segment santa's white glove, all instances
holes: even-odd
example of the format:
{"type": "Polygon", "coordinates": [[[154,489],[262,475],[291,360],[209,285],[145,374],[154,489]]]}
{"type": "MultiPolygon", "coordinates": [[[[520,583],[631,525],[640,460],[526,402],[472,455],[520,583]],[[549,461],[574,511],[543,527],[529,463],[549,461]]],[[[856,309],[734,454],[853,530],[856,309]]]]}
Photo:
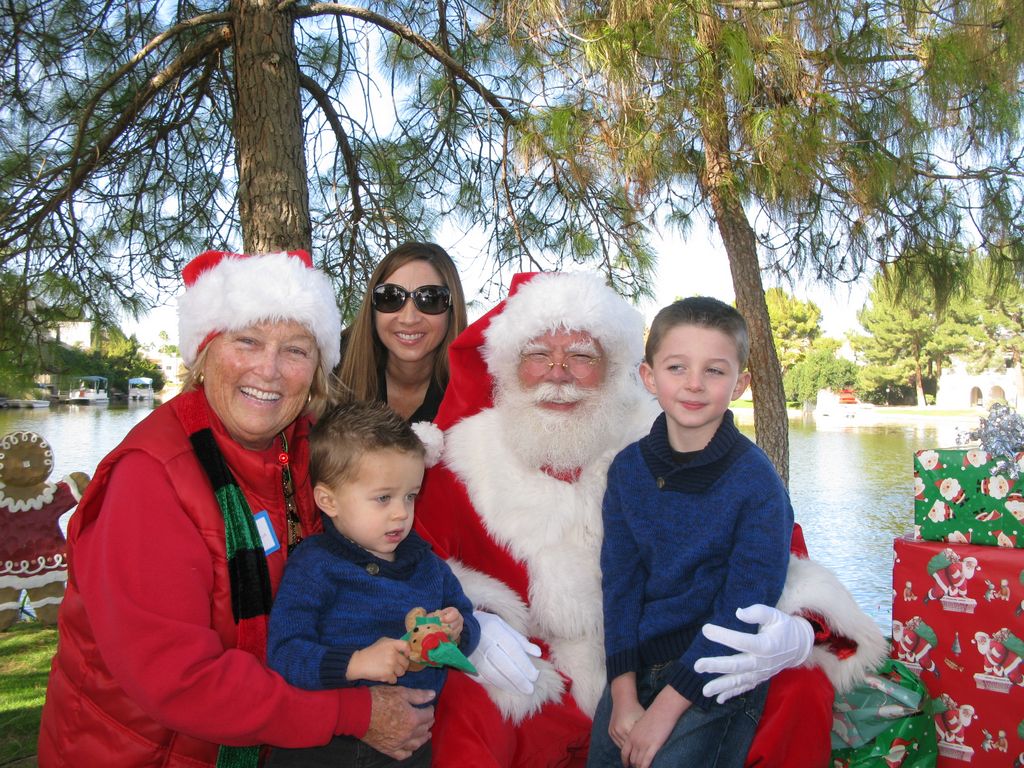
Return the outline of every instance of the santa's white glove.
{"type": "Polygon", "coordinates": [[[469,659],[476,669],[480,680],[510,693],[532,694],[540,671],[530,662],[530,656],[541,657],[541,649],[511,627],[497,615],[481,611],[474,611],[474,616],[480,624],[481,631],[479,644],[469,659]]]}
{"type": "Polygon", "coordinates": [[[760,603],[736,611],[737,618],[747,623],[761,625],[757,635],[732,630],[713,624],[704,624],[702,633],[709,639],[739,651],[736,655],[700,658],[694,664],[695,671],[721,674],[703,687],[703,694],[709,698],[717,696],[718,704],[755,687],[783,669],[799,666],[809,657],[814,641],[814,632],[809,622],[801,617],[790,615],[760,603]]]}

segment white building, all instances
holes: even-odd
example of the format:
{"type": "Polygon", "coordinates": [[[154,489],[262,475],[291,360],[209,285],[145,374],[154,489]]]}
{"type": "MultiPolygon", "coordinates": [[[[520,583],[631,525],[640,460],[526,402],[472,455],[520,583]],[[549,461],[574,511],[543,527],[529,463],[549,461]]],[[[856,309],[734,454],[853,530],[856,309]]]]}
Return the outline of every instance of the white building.
{"type": "Polygon", "coordinates": [[[183,361],[179,355],[169,355],[161,352],[151,351],[145,357],[159,366],[164,379],[165,385],[159,394],[165,400],[180,391],[186,371],[183,361]]]}
{"type": "Polygon", "coordinates": [[[969,373],[966,363],[958,358],[953,358],[951,365],[946,367],[938,381],[936,399],[936,406],[940,408],[959,409],[979,406],[988,409],[995,401],[1002,401],[1019,412],[1024,410],[1024,377],[1020,366],[989,370],[976,374],[969,373]]]}

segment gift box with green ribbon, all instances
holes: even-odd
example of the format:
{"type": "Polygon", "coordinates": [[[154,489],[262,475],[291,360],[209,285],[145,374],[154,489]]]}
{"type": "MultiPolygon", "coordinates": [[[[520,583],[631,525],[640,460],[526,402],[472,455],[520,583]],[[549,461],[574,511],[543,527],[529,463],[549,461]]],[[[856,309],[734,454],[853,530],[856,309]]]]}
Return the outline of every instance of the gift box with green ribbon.
{"type": "Polygon", "coordinates": [[[837,695],[833,710],[832,765],[850,768],[875,768],[881,766],[901,766],[905,768],[931,768],[936,765],[937,755],[936,728],[926,687],[915,674],[899,661],[888,659],[860,685],[847,693],[837,695]]]}

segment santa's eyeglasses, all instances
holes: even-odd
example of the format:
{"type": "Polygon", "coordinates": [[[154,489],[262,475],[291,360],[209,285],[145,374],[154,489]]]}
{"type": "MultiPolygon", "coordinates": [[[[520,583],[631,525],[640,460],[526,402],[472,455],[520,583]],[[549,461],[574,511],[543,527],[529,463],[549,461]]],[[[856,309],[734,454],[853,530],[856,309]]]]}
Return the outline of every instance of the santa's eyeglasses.
{"type": "Polygon", "coordinates": [[[534,376],[543,376],[557,365],[577,379],[585,378],[594,368],[602,357],[579,353],[569,354],[563,360],[556,362],[548,353],[529,353],[521,355],[521,367],[528,374],[534,376]]]}
{"type": "Polygon", "coordinates": [[[407,299],[412,298],[417,309],[424,314],[433,315],[441,314],[449,309],[451,300],[450,291],[447,287],[438,285],[425,285],[409,291],[400,285],[386,283],[376,286],[373,290],[371,296],[371,304],[376,311],[384,313],[395,313],[402,309],[407,299]]]}

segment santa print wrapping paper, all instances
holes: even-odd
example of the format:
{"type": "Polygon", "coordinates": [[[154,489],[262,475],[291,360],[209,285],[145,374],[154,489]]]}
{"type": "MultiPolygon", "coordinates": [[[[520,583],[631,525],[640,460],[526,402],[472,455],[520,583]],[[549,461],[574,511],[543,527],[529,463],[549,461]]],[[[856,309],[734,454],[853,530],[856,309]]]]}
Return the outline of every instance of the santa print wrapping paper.
{"type": "Polygon", "coordinates": [[[932,697],[930,707],[936,726],[940,767],[1003,768],[1024,766],[1024,553],[1015,549],[921,541],[907,537],[894,540],[892,656],[919,675],[932,697]]]}
{"type": "MultiPolygon", "coordinates": [[[[997,461],[987,452],[979,448],[966,449],[930,449],[917,451],[914,457],[914,487],[915,531],[922,539],[954,543],[1024,547],[1024,477],[1013,478],[1005,469],[992,474],[997,461]]],[[[1024,466],[1024,452],[1014,458],[1019,465],[1024,466]]]]}

